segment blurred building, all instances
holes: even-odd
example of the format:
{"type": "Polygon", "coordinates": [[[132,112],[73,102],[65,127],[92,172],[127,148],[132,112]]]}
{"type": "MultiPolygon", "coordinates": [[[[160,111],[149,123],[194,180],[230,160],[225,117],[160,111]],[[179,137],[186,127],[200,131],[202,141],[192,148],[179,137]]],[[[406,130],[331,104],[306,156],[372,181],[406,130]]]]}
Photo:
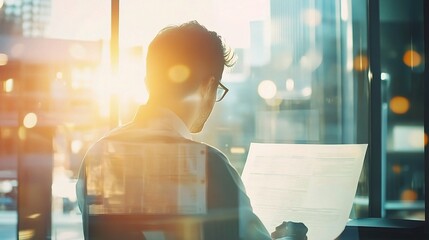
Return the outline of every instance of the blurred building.
{"type": "Polygon", "coordinates": [[[2,1],[4,5],[0,9],[0,32],[4,34],[5,33],[30,37],[42,36],[49,19],[51,3],[51,0],[17,0],[13,1],[2,1]]]}
{"type": "MultiPolygon", "coordinates": [[[[57,194],[56,198],[63,199],[61,209],[69,209],[65,204],[75,200],[63,191],[57,192],[52,186],[56,179],[70,179],[76,174],[80,163],[82,146],[77,150],[78,143],[73,144],[74,134],[78,134],[81,128],[92,128],[100,118],[91,82],[93,82],[100,62],[102,45],[100,41],[93,42],[75,41],[44,38],[44,31],[48,23],[50,12],[50,0],[17,0],[15,1],[4,1],[0,9],[0,205],[0,209],[17,211],[19,221],[17,229],[26,228],[34,229],[34,238],[40,239],[50,235],[51,218],[52,202],[51,196],[57,194]],[[35,223],[26,217],[34,213],[40,213],[40,222],[35,223]],[[60,173],[55,169],[61,169],[60,173]]],[[[62,184],[63,190],[67,185],[62,184]]]]}

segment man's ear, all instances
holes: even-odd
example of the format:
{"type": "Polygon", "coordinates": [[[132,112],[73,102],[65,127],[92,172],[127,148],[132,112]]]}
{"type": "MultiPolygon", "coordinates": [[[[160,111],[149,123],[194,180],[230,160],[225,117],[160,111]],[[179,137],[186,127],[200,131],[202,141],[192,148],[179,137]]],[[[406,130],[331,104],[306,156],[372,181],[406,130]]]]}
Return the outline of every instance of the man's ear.
{"type": "Polygon", "coordinates": [[[217,86],[218,84],[216,78],[214,76],[210,76],[209,81],[208,79],[209,89],[210,91],[214,91],[216,93],[217,86]]]}
{"type": "Polygon", "coordinates": [[[210,76],[202,85],[200,89],[201,89],[202,96],[206,97],[210,97],[216,94],[217,82],[216,78],[214,76],[210,76]]]}

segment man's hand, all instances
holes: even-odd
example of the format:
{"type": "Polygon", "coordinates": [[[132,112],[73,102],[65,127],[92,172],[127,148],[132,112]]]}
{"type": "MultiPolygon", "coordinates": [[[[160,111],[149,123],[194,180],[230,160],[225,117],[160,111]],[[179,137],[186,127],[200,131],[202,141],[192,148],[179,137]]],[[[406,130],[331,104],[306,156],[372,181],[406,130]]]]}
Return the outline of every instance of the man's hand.
{"type": "Polygon", "coordinates": [[[287,222],[283,222],[281,225],[277,226],[275,232],[271,233],[271,235],[272,239],[297,240],[307,240],[307,236],[306,235],[308,231],[308,229],[303,223],[299,222],[300,223],[294,222],[289,221],[287,222]]]}

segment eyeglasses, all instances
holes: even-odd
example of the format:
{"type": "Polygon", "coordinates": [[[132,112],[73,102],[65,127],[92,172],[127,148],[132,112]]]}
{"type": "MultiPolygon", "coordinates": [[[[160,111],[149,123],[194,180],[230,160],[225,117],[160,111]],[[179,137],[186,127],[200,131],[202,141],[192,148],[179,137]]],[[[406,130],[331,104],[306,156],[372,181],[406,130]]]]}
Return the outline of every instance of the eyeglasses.
{"type": "Polygon", "coordinates": [[[222,83],[219,82],[219,84],[217,88],[216,98],[216,102],[218,102],[222,100],[225,96],[229,90],[229,89],[225,87],[222,83]]]}

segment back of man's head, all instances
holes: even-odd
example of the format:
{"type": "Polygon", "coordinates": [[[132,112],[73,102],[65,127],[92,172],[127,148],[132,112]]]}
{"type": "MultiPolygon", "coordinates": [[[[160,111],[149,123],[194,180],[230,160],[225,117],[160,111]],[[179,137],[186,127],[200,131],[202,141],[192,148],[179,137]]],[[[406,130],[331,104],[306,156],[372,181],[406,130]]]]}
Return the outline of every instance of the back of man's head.
{"type": "Polygon", "coordinates": [[[216,32],[210,31],[196,21],[192,21],[178,26],[173,26],[165,28],[158,33],[149,46],[147,56],[147,67],[146,83],[149,91],[150,99],[157,101],[161,101],[166,98],[177,99],[183,98],[195,91],[202,82],[213,75],[219,82],[222,76],[224,65],[229,66],[233,65],[231,51],[225,48],[220,36],[216,32]]]}

